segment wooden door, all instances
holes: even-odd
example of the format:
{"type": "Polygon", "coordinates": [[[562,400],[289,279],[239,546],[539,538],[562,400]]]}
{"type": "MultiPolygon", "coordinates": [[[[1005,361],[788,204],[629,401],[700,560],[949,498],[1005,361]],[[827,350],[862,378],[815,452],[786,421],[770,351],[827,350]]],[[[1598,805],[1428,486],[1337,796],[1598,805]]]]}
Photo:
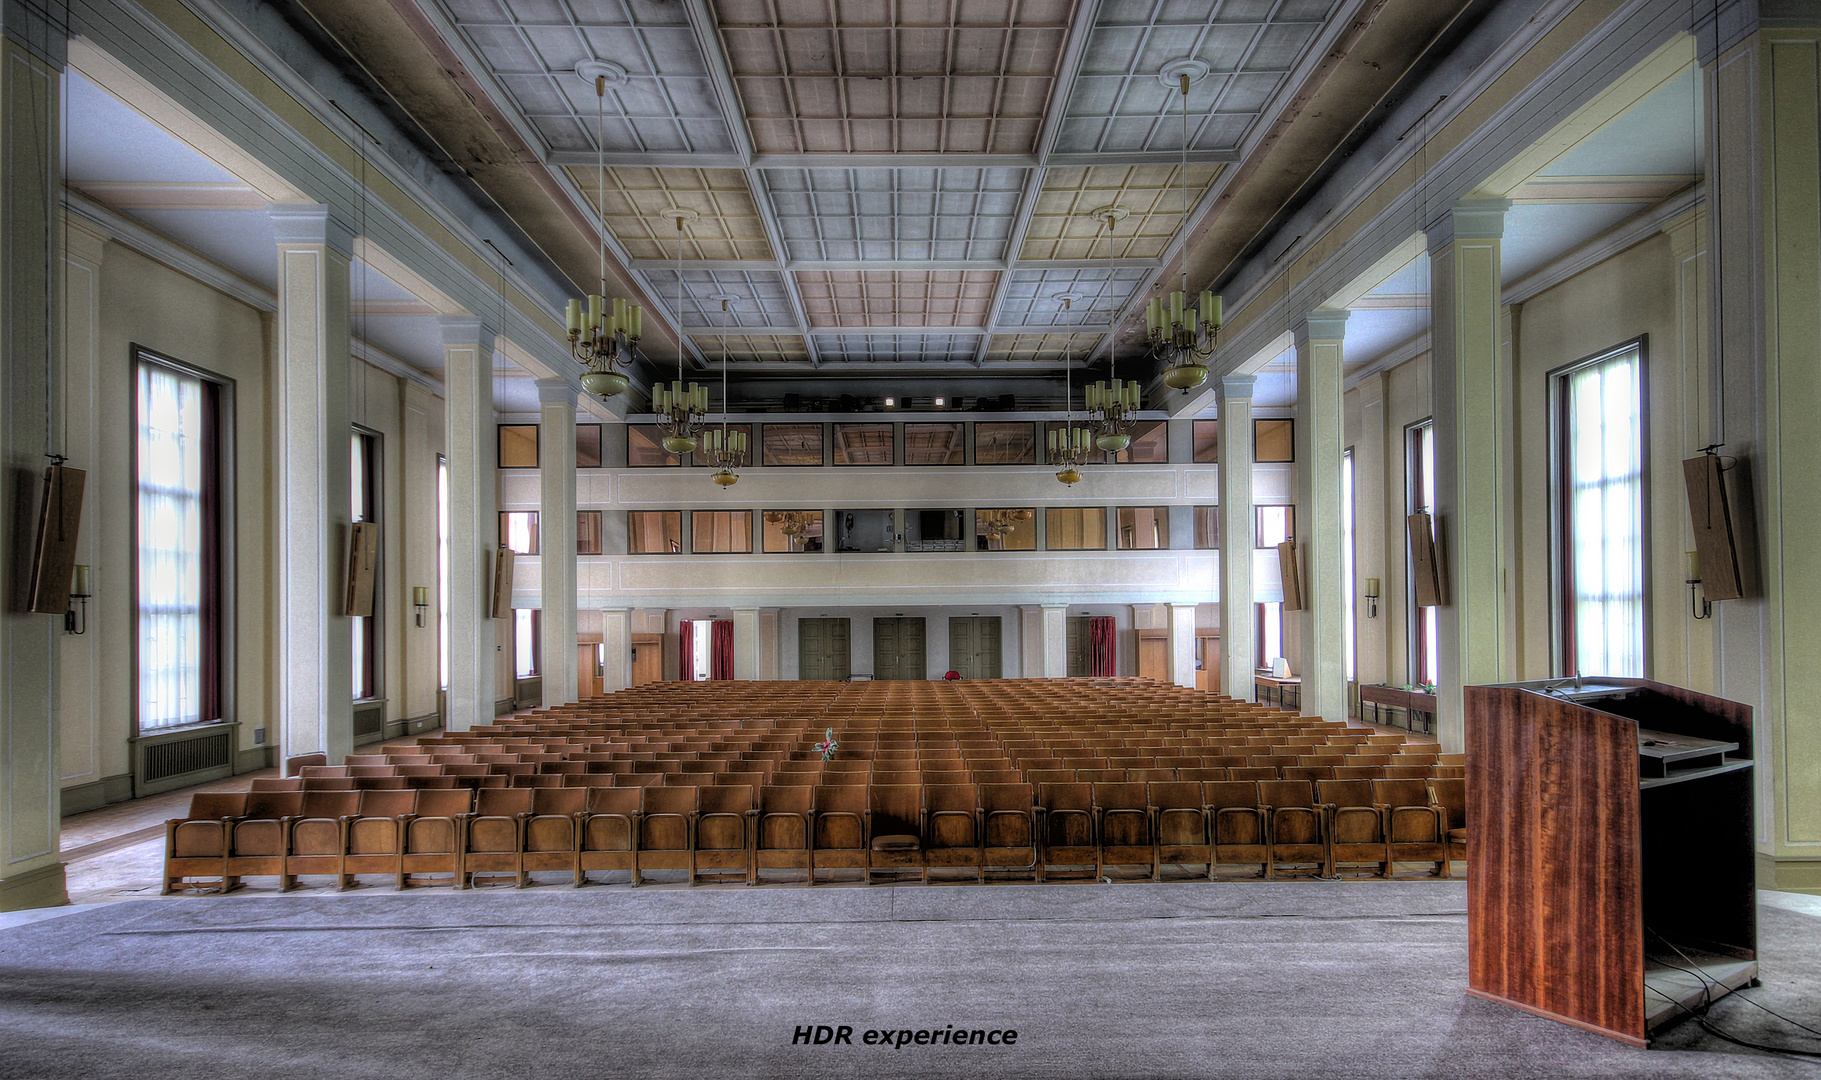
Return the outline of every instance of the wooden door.
{"type": "Polygon", "coordinates": [[[1001,617],[951,617],[949,621],[949,666],[966,679],[996,679],[1002,677],[1001,617]]]}
{"type": "Polygon", "coordinates": [[[852,626],[847,618],[799,619],[799,680],[846,680],[851,672],[850,638],[852,626]]]}
{"type": "Polygon", "coordinates": [[[636,686],[663,680],[663,634],[634,634],[630,675],[630,685],[636,686]]]}
{"type": "Polygon", "coordinates": [[[880,617],[874,619],[874,680],[927,680],[928,674],[925,647],[924,619],[920,617],[880,617]]]}
{"type": "Polygon", "coordinates": [[[1139,673],[1140,677],[1169,682],[1169,631],[1152,629],[1138,631],[1139,645],[1139,673]]]}
{"type": "Polygon", "coordinates": [[[1092,671],[1091,640],[1089,624],[1089,618],[1084,616],[1072,616],[1067,619],[1066,645],[1067,651],[1067,676],[1072,677],[1088,677],[1092,671]]]}

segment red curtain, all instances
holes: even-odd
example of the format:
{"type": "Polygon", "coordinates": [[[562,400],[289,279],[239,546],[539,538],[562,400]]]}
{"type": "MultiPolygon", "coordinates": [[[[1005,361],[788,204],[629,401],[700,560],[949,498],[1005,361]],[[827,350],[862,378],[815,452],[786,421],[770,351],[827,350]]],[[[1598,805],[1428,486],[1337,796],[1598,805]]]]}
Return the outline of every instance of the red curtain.
{"type": "Polygon", "coordinates": [[[717,620],[712,623],[710,678],[714,680],[732,680],[734,676],[733,635],[734,627],[732,620],[717,620]]]}
{"type": "Polygon", "coordinates": [[[692,621],[685,620],[680,622],[679,633],[680,681],[694,681],[694,631],[692,621]]]}
{"type": "Polygon", "coordinates": [[[1117,675],[1117,635],[1114,618],[1102,616],[1089,618],[1091,675],[1095,677],[1109,677],[1117,675]]]}

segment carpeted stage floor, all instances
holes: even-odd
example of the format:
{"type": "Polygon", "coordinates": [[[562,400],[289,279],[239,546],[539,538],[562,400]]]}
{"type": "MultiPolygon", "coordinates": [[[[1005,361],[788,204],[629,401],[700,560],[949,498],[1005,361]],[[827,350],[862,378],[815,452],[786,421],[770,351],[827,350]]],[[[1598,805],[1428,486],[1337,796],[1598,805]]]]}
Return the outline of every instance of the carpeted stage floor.
{"type": "MultiPolygon", "coordinates": [[[[1465,889],[1459,882],[1298,882],[951,887],[480,890],[171,898],[100,905],[0,930],[0,1076],[49,1080],[277,1078],[654,1077],[980,1077],[1295,1078],[1821,1077],[1821,1063],[1744,1051],[1684,1023],[1646,1052],[1465,996],[1465,889]],[[1013,1046],[864,1046],[865,1031],[1017,1030],[1013,1046]],[[851,1025],[853,1045],[792,1045],[796,1027],[851,1025]]],[[[1747,995],[1821,1029],[1821,910],[1761,907],[1763,986],[1747,995]]],[[[1790,1030],[1742,1000],[1715,1005],[1714,1022],[1752,1038],[1794,1043],[1790,1030]]]]}

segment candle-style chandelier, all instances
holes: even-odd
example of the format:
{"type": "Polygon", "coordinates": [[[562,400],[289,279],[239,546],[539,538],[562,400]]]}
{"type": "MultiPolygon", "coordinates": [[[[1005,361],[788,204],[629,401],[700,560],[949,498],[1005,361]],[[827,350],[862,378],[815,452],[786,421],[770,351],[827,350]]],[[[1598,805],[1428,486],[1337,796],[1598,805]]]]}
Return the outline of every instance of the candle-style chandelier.
{"type": "MultiPolygon", "coordinates": [[[[1056,478],[1067,486],[1072,486],[1081,480],[1080,468],[1088,463],[1090,452],[1094,449],[1093,433],[1089,428],[1076,425],[1072,405],[1072,324],[1065,318],[1065,419],[1063,428],[1049,430],[1047,434],[1048,464],[1057,469],[1056,478]]],[[[1062,302],[1065,313],[1072,309],[1072,304],[1080,295],[1072,293],[1062,293],[1055,298],[1062,302]]]]}
{"type": "MultiPolygon", "coordinates": [[[[1123,451],[1129,444],[1134,415],[1141,405],[1139,386],[1135,380],[1123,383],[1116,377],[1117,329],[1115,325],[1109,334],[1109,381],[1097,381],[1083,389],[1090,427],[1096,432],[1095,445],[1101,450],[1111,452],[1123,451]]],[[[1099,221],[1110,239],[1117,221],[1129,215],[1124,206],[1112,205],[1093,210],[1090,214],[1099,221]]],[[[1108,283],[1113,282],[1112,271],[1109,264],[1108,283]]],[[[1100,239],[1097,230],[1095,244],[1100,239]]]]}
{"type": "Polygon", "coordinates": [[[679,455],[694,451],[698,444],[697,434],[705,424],[708,405],[707,388],[692,382],[685,384],[683,380],[683,363],[686,346],[682,327],[684,304],[684,281],[682,271],[682,255],[685,225],[697,219],[697,212],[687,208],[673,207],[662,211],[660,215],[674,221],[677,232],[677,264],[678,302],[675,310],[679,329],[678,352],[678,378],[668,387],[656,383],[651,392],[653,410],[659,427],[666,434],[661,443],[669,453],[679,455]]]}
{"type": "Polygon", "coordinates": [[[1188,95],[1191,84],[1207,74],[1207,64],[1185,58],[1166,65],[1159,77],[1168,85],[1174,81],[1182,98],[1182,152],[1180,178],[1182,183],[1182,226],[1184,233],[1182,287],[1165,298],[1152,298],[1147,307],[1147,334],[1152,356],[1165,365],[1164,382],[1175,389],[1188,389],[1205,383],[1209,373],[1205,361],[1214,353],[1222,320],[1222,299],[1205,289],[1200,293],[1198,306],[1189,307],[1186,241],[1189,219],[1187,156],[1188,144],[1188,95]]]}
{"type": "Polygon", "coordinates": [[[566,307],[567,336],[573,358],[584,369],[580,380],[584,391],[605,400],[625,391],[630,382],[623,371],[637,355],[637,346],[642,334],[642,308],[621,298],[606,299],[606,228],[604,218],[604,100],[607,87],[624,85],[628,77],[624,69],[606,61],[590,60],[577,65],[576,73],[593,81],[597,96],[597,198],[599,261],[599,291],[583,299],[569,298],[566,307]]]}
{"type": "Polygon", "coordinates": [[[977,515],[977,530],[991,540],[1002,541],[1019,527],[1021,523],[1029,521],[1034,517],[1034,512],[1026,507],[1017,509],[996,509],[979,511],[977,515]]]}
{"type": "MultiPolygon", "coordinates": [[[[730,404],[727,378],[728,360],[726,335],[722,334],[722,378],[723,418],[719,429],[710,428],[703,433],[701,451],[706,463],[715,470],[711,478],[718,486],[727,487],[739,482],[738,470],[746,464],[749,440],[746,431],[729,431],[727,420],[730,404]]],[[[713,298],[721,301],[723,314],[728,313],[735,297],[724,294],[713,298]]]]}

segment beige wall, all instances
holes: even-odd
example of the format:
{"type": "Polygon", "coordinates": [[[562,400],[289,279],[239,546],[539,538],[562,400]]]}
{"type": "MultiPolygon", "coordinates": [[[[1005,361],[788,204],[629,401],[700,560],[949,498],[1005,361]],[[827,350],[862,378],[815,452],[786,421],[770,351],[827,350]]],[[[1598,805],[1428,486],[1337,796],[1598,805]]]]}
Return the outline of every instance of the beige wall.
{"type": "MultiPolygon", "coordinates": [[[[1410,607],[1407,561],[1406,514],[1407,472],[1406,427],[1431,417],[1433,409],[1431,354],[1426,352],[1370,378],[1382,380],[1383,410],[1382,478],[1358,477],[1360,498],[1375,494],[1380,498],[1381,561],[1374,563],[1363,556],[1356,568],[1356,585],[1373,576],[1381,580],[1381,594],[1378,619],[1382,623],[1383,657],[1361,655],[1360,673],[1368,676],[1382,669],[1385,682],[1400,685],[1412,682],[1410,639],[1410,607]]],[[[1356,384],[1345,395],[1346,443],[1357,448],[1362,438],[1362,388],[1356,384]]],[[[1358,639],[1363,644],[1378,639],[1361,626],[1358,639]]],[[[1363,527],[1374,515],[1358,509],[1358,519],[1363,527]]],[[[1363,604],[1359,611],[1361,625],[1366,622],[1363,604]]]]}

